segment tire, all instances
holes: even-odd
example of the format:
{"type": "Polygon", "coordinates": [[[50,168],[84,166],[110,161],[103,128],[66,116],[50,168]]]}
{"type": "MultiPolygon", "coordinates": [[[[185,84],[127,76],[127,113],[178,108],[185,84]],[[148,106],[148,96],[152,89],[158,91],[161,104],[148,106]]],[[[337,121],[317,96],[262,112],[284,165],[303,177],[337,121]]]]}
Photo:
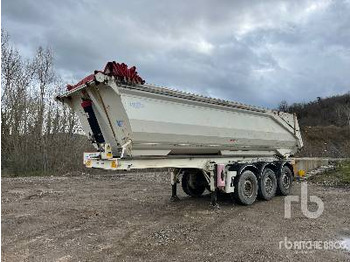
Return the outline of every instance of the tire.
{"type": "Polygon", "coordinates": [[[260,199],[267,200],[267,201],[271,199],[276,195],[277,187],[277,180],[275,172],[271,169],[269,168],[265,168],[262,173],[261,177],[258,181],[259,188],[258,189],[258,195],[260,199]]]}
{"type": "Polygon", "coordinates": [[[198,172],[191,172],[185,171],[185,172],[182,177],[182,187],[184,192],[188,195],[192,197],[200,197],[203,193],[205,191],[207,182],[206,181],[202,174],[198,172]]]}
{"type": "Polygon", "coordinates": [[[279,195],[281,195],[285,196],[290,194],[292,186],[293,176],[292,170],[288,167],[287,166],[283,166],[281,170],[281,172],[277,178],[277,191],[279,195]]]}
{"type": "Polygon", "coordinates": [[[235,179],[235,188],[234,195],[237,200],[238,200],[240,204],[245,205],[250,205],[254,203],[257,197],[258,189],[258,183],[257,179],[255,175],[252,171],[248,170],[245,170],[240,176],[235,179]]]}

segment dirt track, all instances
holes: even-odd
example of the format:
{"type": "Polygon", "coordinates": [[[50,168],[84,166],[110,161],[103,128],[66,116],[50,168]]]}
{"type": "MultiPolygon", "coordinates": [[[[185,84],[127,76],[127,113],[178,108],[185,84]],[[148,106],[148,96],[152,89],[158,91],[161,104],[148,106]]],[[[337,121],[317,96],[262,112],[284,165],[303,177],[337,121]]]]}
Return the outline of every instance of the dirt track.
{"type": "MultiPolygon", "coordinates": [[[[88,175],[71,177],[2,178],[2,261],[283,261],[350,261],[350,253],[343,250],[288,250],[283,246],[279,250],[279,241],[283,241],[285,237],[291,241],[314,240],[330,241],[338,239],[342,236],[350,236],[350,190],[309,186],[309,194],[321,197],[325,206],[325,212],[317,219],[309,219],[303,216],[298,203],[293,204],[292,219],[284,219],[284,197],[276,197],[268,202],[259,201],[248,207],[241,206],[234,204],[228,199],[219,198],[220,210],[214,210],[209,207],[209,197],[205,196],[199,199],[190,199],[179,189],[180,202],[169,203],[170,192],[169,177],[166,173],[147,173],[110,174],[88,175]]],[[[300,184],[294,183],[293,194],[299,194],[300,184]]]]}

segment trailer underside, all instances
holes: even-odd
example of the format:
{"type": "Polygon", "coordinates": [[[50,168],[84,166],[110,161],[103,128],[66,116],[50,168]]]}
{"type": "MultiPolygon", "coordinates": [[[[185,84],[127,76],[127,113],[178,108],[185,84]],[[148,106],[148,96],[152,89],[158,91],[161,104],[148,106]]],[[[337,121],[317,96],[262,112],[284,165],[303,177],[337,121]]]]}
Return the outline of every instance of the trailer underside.
{"type": "Polygon", "coordinates": [[[183,156],[161,157],[118,158],[106,157],[105,153],[94,152],[84,154],[84,163],[86,167],[108,170],[129,170],[146,169],[150,168],[155,169],[168,169],[171,175],[172,194],[171,201],[179,200],[177,196],[177,185],[181,181],[182,187],[185,193],[193,197],[199,197],[207,188],[211,193],[211,202],[213,206],[217,206],[217,193],[221,192],[233,195],[244,205],[249,205],[253,203],[257,196],[266,200],[270,200],[278,192],[283,195],[289,194],[293,178],[295,161],[291,160],[282,160],[278,157],[234,156],[183,156]]]}

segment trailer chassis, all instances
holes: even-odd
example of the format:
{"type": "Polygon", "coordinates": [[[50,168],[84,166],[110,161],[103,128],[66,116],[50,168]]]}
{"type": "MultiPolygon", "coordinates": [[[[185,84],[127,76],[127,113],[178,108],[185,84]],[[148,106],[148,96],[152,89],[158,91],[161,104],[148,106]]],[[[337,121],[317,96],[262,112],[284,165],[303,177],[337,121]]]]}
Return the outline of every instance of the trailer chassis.
{"type": "Polygon", "coordinates": [[[292,171],[295,161],[291,160],[281,159],[277,157],[258,157],[244,156],[240,157],[236,156],[189,156],[155,157],[121,158],[107,157],[109,154],[102,152],[94,152],[92,153],[84,153],[84,165],[88,168],[94,168],[114,171],[119,170],[129,171],[129,170],[154,169],[168,169],[171,175],[170,179],[172,190],[170,201],[178,201],[177,190],[177,184],[180,182],[179,178],[183,170],[196,170],[200,171],[208,184],[208,188],[211,194],[211,205],[218,208],[217,199],[217,192],[222,191],[226,193],[233,193],[235,189],[233,180],[245,170],[250,170],[254,171],[258,179],[266,166],[272,166],[279,170],[285,165],[289,166],[292,171]]]}

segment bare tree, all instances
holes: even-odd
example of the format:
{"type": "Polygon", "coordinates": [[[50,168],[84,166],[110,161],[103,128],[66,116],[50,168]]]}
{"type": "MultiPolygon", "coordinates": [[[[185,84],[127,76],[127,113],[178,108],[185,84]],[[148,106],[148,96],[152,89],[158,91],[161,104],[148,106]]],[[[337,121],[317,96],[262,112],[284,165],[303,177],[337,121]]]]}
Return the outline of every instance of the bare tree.
{"type": "Polygon", "coordinates": [[[341,104],[336,106],[336,112],[339,124],[342,125],[344,124],[350,128],[350,104],[341,104]]]}
{"type": "Polygon", "coordinates": [[[2,128],[1,132],[2,140],[2,169],[10,173],[16,174],[26,172],[44,173],[63,172],[81,168],[80,161],[83,149],[90,146],[86,138],[76,134],[79,127],[76,114],[69,108],[53,100],[54,94],[63,89],[64,84],[55,72],[53,52],[47,48],[39,47],[33,59],[23,59],[17,49],[11,45],[9,35],[2,29],[2,39],[1,98],[2,105],[1,114],[2,128]]]}
{"type": "Polygon", "coordinates": [[[278,106],[278,110],[284,112],[288,112],[289,108],[288,104],[286,100],[284,100],[280,102],[278,106]]]}

